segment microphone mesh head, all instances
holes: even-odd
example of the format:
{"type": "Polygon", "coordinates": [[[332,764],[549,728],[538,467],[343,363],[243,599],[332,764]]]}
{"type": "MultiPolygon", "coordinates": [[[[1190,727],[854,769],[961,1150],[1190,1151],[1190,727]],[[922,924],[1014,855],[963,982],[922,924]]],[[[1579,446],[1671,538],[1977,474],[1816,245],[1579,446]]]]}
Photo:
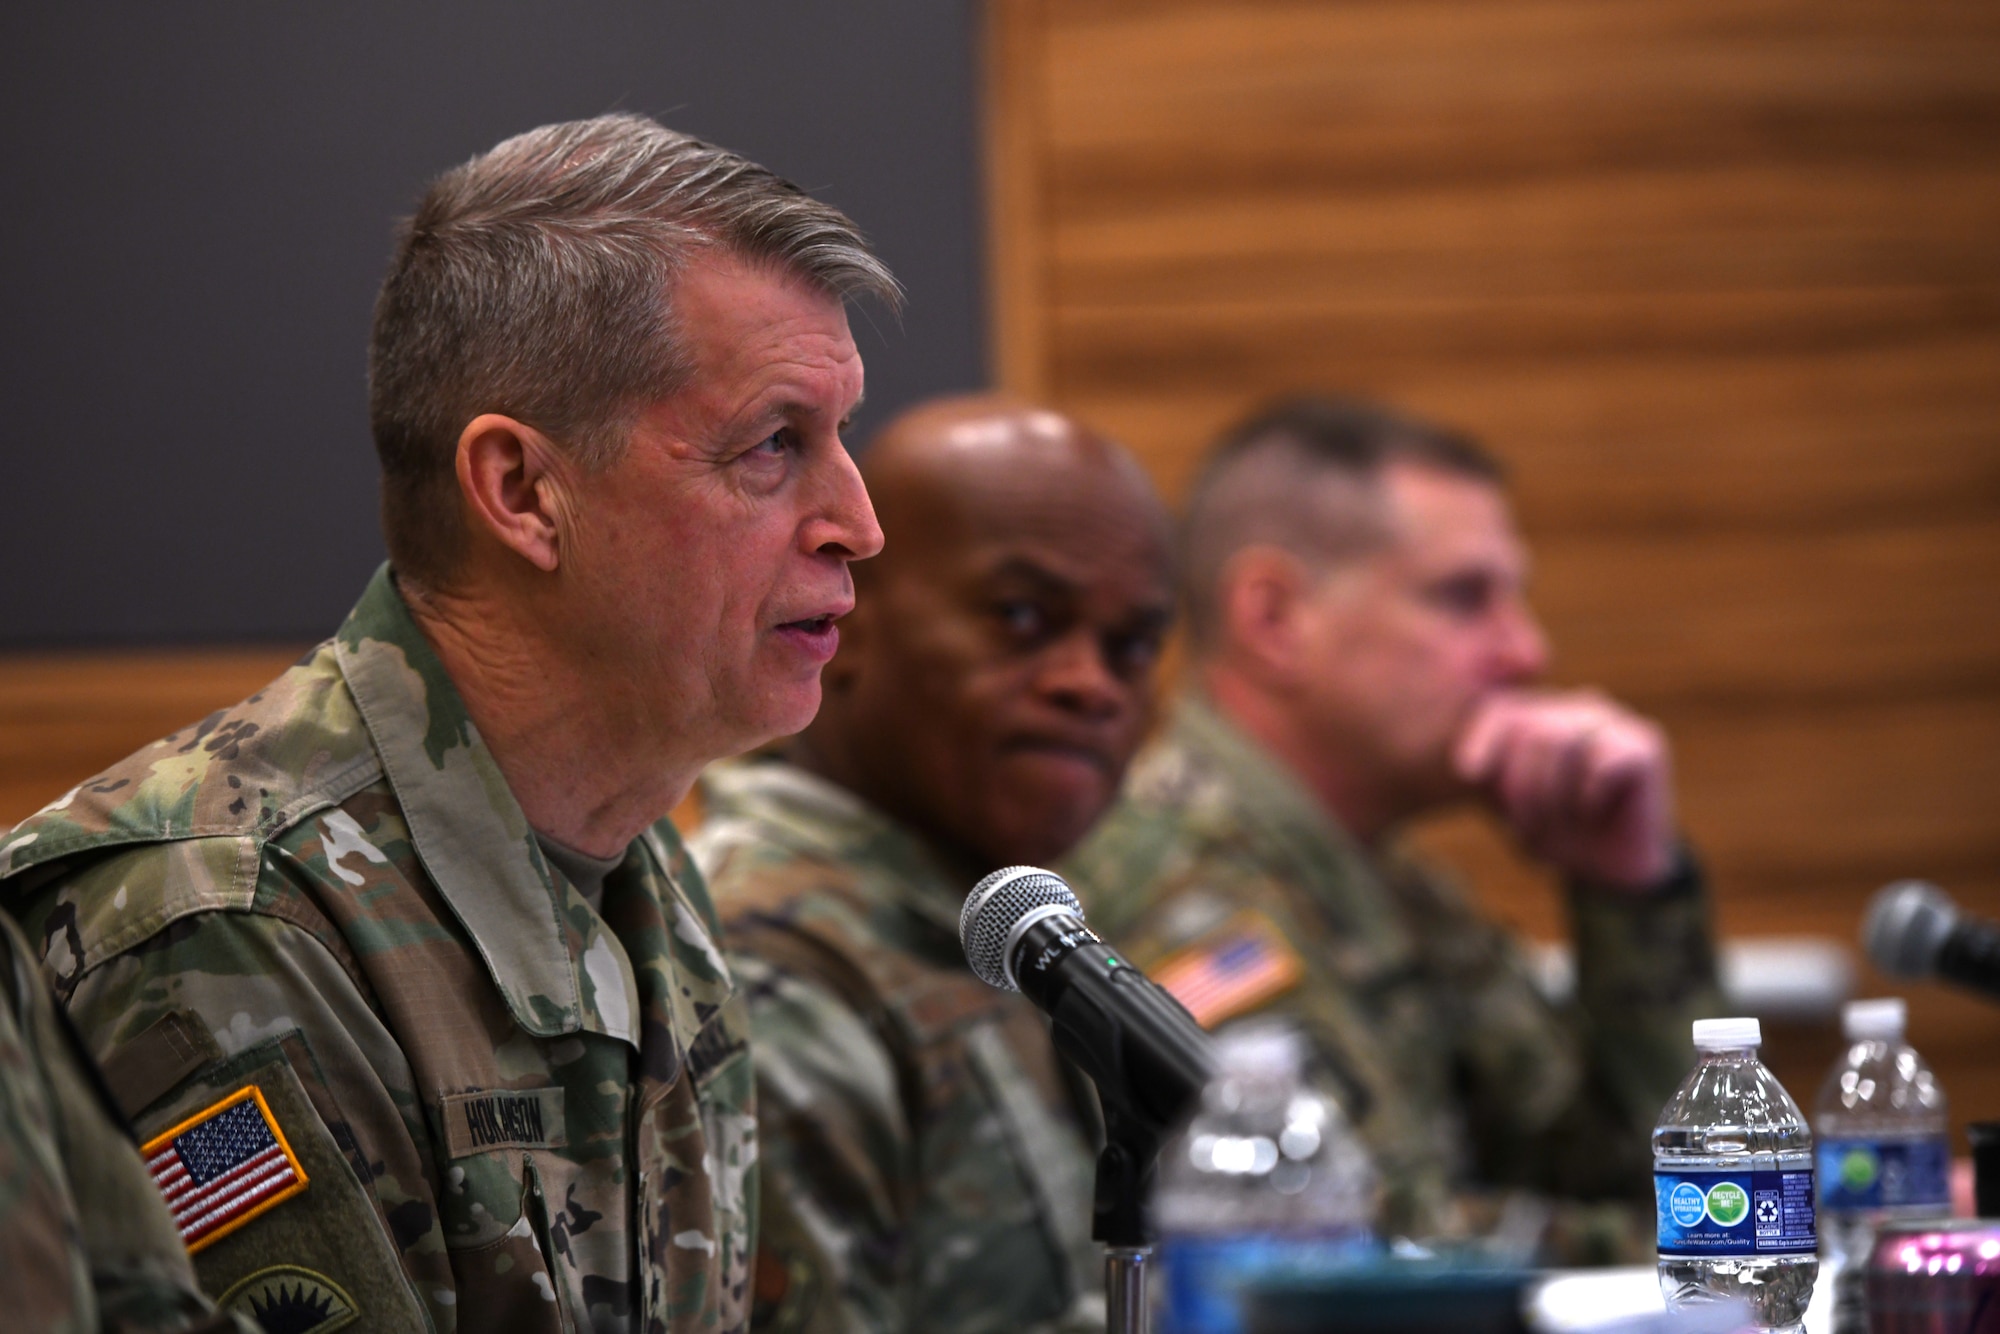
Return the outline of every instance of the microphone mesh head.
{"type": "Polygon", "coordinates": [[[1018,990],[1005,969],[1004,955],[1009,932],[1022,917],[1036,908],[1054,906],[1083,917],[1079,901],[1069,886],[1057,875],[1037,867],[1015,866],[996,871],[983,878],[969,894],[962,909],[959,934],[967,960],[974,973],[988,984],[1004,990],[1018,990]]]}
{"type": "Polygon", "coordinates": [[[1871,960],[1887,974],[1904,977],[1922,977],[1934,972],[1940,950],[1956,922],[1957,910],[1949,897],[1936,886],[1924,881],[1910,880],[1893,883],[1877,892],[1870,904],[1862,929],[1863,946],[1871,960]]]}

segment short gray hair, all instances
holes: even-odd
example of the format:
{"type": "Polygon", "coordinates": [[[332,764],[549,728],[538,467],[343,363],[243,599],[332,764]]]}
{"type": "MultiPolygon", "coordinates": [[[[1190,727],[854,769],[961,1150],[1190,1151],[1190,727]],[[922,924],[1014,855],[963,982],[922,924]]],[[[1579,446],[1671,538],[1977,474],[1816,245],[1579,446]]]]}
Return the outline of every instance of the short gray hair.
{"type": "Polygon", "coordinates": [[[1366,551],[1384,539],[1384,529],[1371,492],[1383,468],[1392,463],[1417,464],[1497,486],[1505,481],[1503,465],[1465,434],[1367,402],[1326,396],[1300,396],[1271,402],[1222,434],[1191,490],[1182,529],[1183,592],[1191,644],[1198,652],[1214,647],[1220,628],[1220,585],[1232,556],[1250,545],[1272,545],[1323,567],[1366,551]]]}
{"type": "Polygon", "coordinates": [[[690,251],[710,245],[782,269],[843,300],[864,294],[900,308],[901,288],[849,218],[753,162],[632,113],[538,127],[440,175],[399,230],[396,252],[376,304],[369,359],[371,426],[381,464],[383,524],[391,558],[401,573],[422,579],[447,573],[463,545],[453,459],[464,424],[486,411],[515,417],[558,441],[588,467],[617,458],[640,407],[683,386],[692,368],[675,326],[671,285],[690,251]]]}

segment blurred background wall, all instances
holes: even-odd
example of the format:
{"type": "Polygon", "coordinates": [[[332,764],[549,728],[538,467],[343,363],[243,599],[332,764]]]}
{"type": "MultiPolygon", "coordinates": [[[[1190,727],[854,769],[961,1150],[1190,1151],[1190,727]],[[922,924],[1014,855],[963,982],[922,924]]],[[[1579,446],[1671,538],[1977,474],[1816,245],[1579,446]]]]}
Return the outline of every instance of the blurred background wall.
{"type": "Polygon", "coordinates": [[[135,747],[252,691],[337,624],[382,556],[366,410],[365,351],[373,299],[401,218],[433,175],[513,133],[554,120],[634,109],[747,154],[849,211],[910,290],[901,324],[874,311],[855,320],[870,390],[859,432],[917,398],[986,381],[973,5],[967,0],[885,0],[865,6],[618,0],[566,6],[539,0],[361,0],[340,4],[37,2],[0,6],[0,116],[9,149],[0,204],[0,372],[7,505],[0,523],[0,826],[13,821],[135,747]]]}
{"type": "MultiPolygon", "coordinates": [[[[2000,10],[1986,0],[1445,0],[993,0],[988,164],[998,374],[1128,440],[1176,494],[1214,431],[1269,393],[1324,386],[1377,395],[1472,430],[1510,461],[1560,681],[1601,686],[1664,720],[1676,743],[1686,826],[1712,866],[1725,931],[1853,937],[1867,894],[1895,876],[1935,877],[1969,906],[2000,915],[2000,10]]],[[[2000,1115],[2000,1008],[1912,987],[1912,1038],[1939,1066],[1958,1111],[2000,1115]]],[[[1427,837],[1469,871],[1491,910],[1544,940],[1564,934],[1557,900],[1479,820],[1456,820],[1427,837]]],[[[1809,1101],[1837,1037],[1825,1023],[1775,1034],[1768,1047],[1791,1091],[1809,1101]]],[[[1890,984],[1864,972],[1863,995],[1890,984]]]]}
{"type": "Polygon", "coordinates": [[[434,175],[509,135],[542,123],[619,109],[641,111],[750,156],[850,212],[910,289],[902,327],[878,315],[856,321],[869,379],[869,422],[926,393],[984,382],[972,8],[962,0],[890,0],[865,6],[624,0],[568,5],[538,0],[364,0],[336,5],[273,5],[227,0],[160,6],[125,0],[36,3],[0,10],[0,119],[9,129],[0,254],[6,316],[0,383],[8,436],[7,517],[0,530],[0,646],[319,638],[344,614],[381,555],[365,391],[365,349],[374,294],[391,250],[391,229],[434,175]]]}
{"type": "MultiPolygon", "coordinates": [[[[255,688],[337,621],[380,556],[363,374],[369,309],[398,217],[433,173],[531,124],[628,107],[742,150],[852,212],[911,289],[902,325],[860,319],[872,424],[920,396],[995,381],[1069,409],[1130,441],[1176,497],[1211,432],[1266,394],[1311,386],[1376,394],[1475,431],[1511,462],[1562,681],[1600,685],[1663,719],[1676,738],[1686,823],[1714,869],[1725,931],[1851,939],[1867,893],[1893,876],[1933,876],[1972,908],[2000,916],[2000,148],[2000,11],[1987,0],[1314,0],[891,0],[867,6],[497,0],[275,7],[211,0],[164,9],[130,2],[0,9],[0,112],[12,150],[0,224],[7,517],[0,525],[0,824],[20,817],[130,749],[255,688]]],[[[1939,1066],[1958,1113],[2000,1114],[2000,1009],[1911,986],[1913,1038],[1939,1066]]],[[[1478,818],[1425,831],[1496,913],[1543,941],[1563,936],[1556,898],[1478,818]]],[[[1836,1042],[1825,1021],[1774,1027],[1770,1054],[1805,1100],[1836,1042]]]]}

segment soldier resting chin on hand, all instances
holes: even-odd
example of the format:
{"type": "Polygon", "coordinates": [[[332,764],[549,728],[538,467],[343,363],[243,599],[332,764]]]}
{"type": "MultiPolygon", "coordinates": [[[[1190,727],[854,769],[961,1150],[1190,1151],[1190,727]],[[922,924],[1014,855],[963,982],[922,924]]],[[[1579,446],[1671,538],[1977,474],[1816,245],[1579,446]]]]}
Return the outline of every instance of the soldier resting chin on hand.
{"type": "Polygon", "coordinates": [[[1656,726],[1595,693],[1536,689],[1548,650],[1524,596],[1528,557],[1512,525],[1496,462],[1458,435],[1366,405],[1307,399],[1274,407],[1228,435],[1195,485],[1184,536],[1193,684],[1167,734],[1137,760],[1125,796],[1069,866],[1094,926],[1171,990],[1188,978],[1227,976],[1192,1005],[1209,1026],[1254,1013],[1283,1014],[1301,1027],[1377,1162],[1386,1190],[1382,1228],[1426,1239],[1481,1238],[1520,1259],[1644,1261],[1652,1252],[1649,1129],[1692,1060],[1688,1021],[1718,1004],[1705,891],[1674,826],[1667,744],[1656,726]],[[1542,998],[1506,932],[1480,917],[1438,872],[1398,854],[1395,840],[1409,819],[1465,799],[1487,803],[1529,851],[1566,875],[1577,949],[1577,1004],[1560,1011],[1542,998]]]}

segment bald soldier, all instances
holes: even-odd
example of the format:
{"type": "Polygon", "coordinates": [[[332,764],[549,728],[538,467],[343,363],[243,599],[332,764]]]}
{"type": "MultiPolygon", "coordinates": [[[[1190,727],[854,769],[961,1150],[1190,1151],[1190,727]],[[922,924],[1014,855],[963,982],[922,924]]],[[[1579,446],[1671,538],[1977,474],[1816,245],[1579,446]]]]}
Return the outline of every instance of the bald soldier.
{"type": "Polygon", "coordinates": [[[1101,1258],[1089,1238],[1095,1098],[1071,1084],[1031,1003],[978,982],[964,962],[956,929],[963,898],[981,875],[1004,864],[1051,862],[1070,848],[1109,802],[1149,720],[1151,678],[1172,607],[1166,519],[1145,477],[1125,451],[1060,416],[975,397],[934,403],[899,418],[867,449],[862,466],[888,541],[884,555],[857,568],[857,605],[829,670],[821,713],[782,757],[713,767],[703,781],[709,819],[692,841],[724,917],[755,1028],[764,1189],[754,1325],[760,1329],[956,1333],[1048,1328],[1064,1319],[1101,1329],[1101,1258]]]}
{"type": "MultiPolygon", "coordinates": [[[[745,1325],[757,1150],[746,1026],[706,892],[667,817],[705,763],[796,731],[811,719],[851,586],[846,565],[879,549],[881,533],[839,433],[863,390],[845,299],[898,291],[849,220],[754,163],[635,115],[616,115],[530,130],[441,175],[404,229],[378,301],[370,351],[370,397],[389,557],[336,633],[250,698],[150,745],[52,803],[0,843],[0,894],[22,915],[43,967],[135,1125],[205,1291],[268,1329],[723,1332],[745,1325]]],[[[257,552],[251,558],[307,563],[312,552],[257,552]]]]}
{"type": "Polygon", "coordinates": [[[1668,748],[1658,727],[1598,693],[1539,688],[1549,649],[1524,595],[1529,565],[1492,458],[1455,433],[1369,405],[1306,399],[1276,405],[1229,433],[1194,486],[1184,532],[1192,682],[1170,729],[1136,762],[1125,796],[1068,866],[1095,926],[1214,1026],[1254,1015],[1283,1016],[1303,1029],[1378,1162],[1387,1232],[1429,1237],[1479,1235],[1513,1253],[1579,1261],[1651,1255],[1649,1129],[1691,1062],[1688,1021],[1717,1004],[1703,883],[1675,831],[1668,748]],[[1397,840],[1414,818],[1463,802],[1484,803],[1534,856],[1565,878],[1577,954],[1577,1005],[1559,1011],[1539,995],[1515,944],[1434,870],[1400,852],[1397,840]]]}

